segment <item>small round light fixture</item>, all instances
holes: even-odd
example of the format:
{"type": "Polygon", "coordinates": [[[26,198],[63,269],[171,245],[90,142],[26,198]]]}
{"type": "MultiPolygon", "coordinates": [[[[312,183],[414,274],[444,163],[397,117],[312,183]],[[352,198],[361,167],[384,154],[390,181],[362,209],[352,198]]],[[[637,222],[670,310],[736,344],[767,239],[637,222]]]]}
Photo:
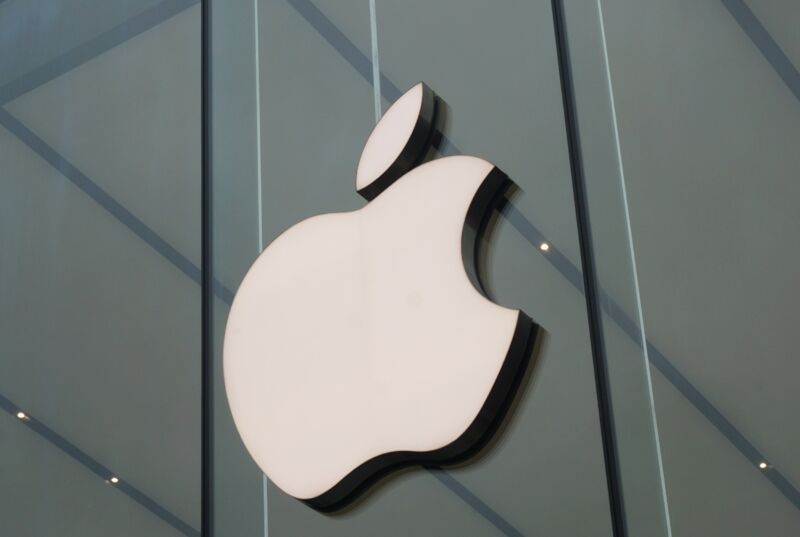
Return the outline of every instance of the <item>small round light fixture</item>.
{"type": "Polygon", "coordinates": [[[764,461],[761,461],[758,465],[759,468],[763,470],[768,468],[768,463],[764,461]]]}
{"type": "Polygon", "coordinates": [[[549,251],[550,247],[549,243],[545,242],[542,242],[539,247],[540,250],[544,252],[545,252],[549,251]]]}
{"type": "Polygon", "coordinates": [[[115,476],[112,476],[109,480],[110,483],[114,484],[118,484],[119,482],[119,478],[115,476]]]}
{"type": "Polygon", "coordinates": [[[27,414],[21,411],[19,411],[16,413],[16,417],[21,420],[25,420],[28,419],[28,418],[27,414]]]}

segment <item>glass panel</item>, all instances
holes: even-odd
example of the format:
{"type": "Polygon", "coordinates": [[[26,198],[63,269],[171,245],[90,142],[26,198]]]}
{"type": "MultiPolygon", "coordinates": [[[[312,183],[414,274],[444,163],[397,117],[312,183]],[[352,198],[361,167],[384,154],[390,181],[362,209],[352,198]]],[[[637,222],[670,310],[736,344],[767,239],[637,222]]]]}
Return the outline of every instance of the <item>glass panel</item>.
{"type": "Polygon", "coordinates": [[[486,255],[487,289],[498,303],[523,309],[548,333],[529,383],[511,421],[487,456],[471,465],[447,470],[450,477],[460,486],[465,487],[520,535],[607,535],[611,532],[584,297],[551,11],[549,2],[535,2],[524,5],[451,2],[395,2],[384,0],[377,4],[378,37],[384,96],[391,96],[393,86],[403,89],[423,79],[448,103],[445,154],[462,153],[487,158],[507,173],[520,187],[499,217],[486,255]]]}
{"type": "Polygon", "coordinates": [[[800,230],[798,171],[800,167],[800,88],[798,34],[800,4],[791,1],[729,0],[718,2],[694,2],[607,0],[602,2],[621,148],[648,343],[671,518],[675,535],[793,535],[800,531],[800,463],[795,455],[800,439],[797,348],[796,307],[798,296],[796,236],[800,230]]]}
{"type": "Polygon", "coordinates": [[[214,328],[213,380],[212,523],[214,535],[236,535],[247,536],[266,535],[265,481],[262,474],[246,451],[234,426],[225,394],[222,371],[222,347],[224,330],[233,293],[252,262],[261,250],[259,227],[260,202],[258,138],[257,63],[256,4],[249,2],[220,3],[211,2],[211,111],[212,215],[212,255],[213,297],[212,320],[214,328]]]}
{"type": "Polygon", "coordinates": [[[0,4],[0,86],[0,252],[0,415],[3,458],[0,464],[0,532],[5,535],[103,536],[108,535],[198,536],[200,521],[200,270],[200,8],[190,2],[93,1],[62,3],[9,1],[0,4]]]}
{"type": "Polygon", "coordinates": [[[214,274],[218,282],[215,388],[215,527],[220,533],[290,535],[524,535],[542,533],[562,535],[611,533],[589,342],[550,7],[548,2],[502,8],[444,2],[434,6],[385,1],[352,3],[265,0],[251,6],[216,8],[212,15],[213,51],[214,274]],[[486,285],[498,303],[526,310],[547,332],[514,413],[490,450],[469,464],[444,470],[415,468],[390,477],[346,512],[322,515],[269,484],[265,497],[261,474],[247,454],[233,426],[222,387],[220,350],[230,296],[260,249],[293,224],[312,215],[356,209],[365,203],[354,191],[354,175],[363,144],[376,119],[376,98],[382,110],[417,80],[424,80],[448,102],[445,154],[461,151],[490,159],[521,186],[497,222],[486,251],[486,285]],[[372,58],[381,60],[381,88],[373,85],[372,58]],[[252,17],[258,17],[258,33],[252,34],[252,17]]]}
{"type": "Polygon", "coordinates": [[[618,463],[623,522],[628,535],[670,536],[670,528],[657,427],[654,410],[650,365],[644,345],[645,335],[641,320],[640,302],[620,158],[600,7],[596,2],[562,3],[574,99],[581,162],[598,294],[601,344],[607,359],[610,407],[618,463]]]}

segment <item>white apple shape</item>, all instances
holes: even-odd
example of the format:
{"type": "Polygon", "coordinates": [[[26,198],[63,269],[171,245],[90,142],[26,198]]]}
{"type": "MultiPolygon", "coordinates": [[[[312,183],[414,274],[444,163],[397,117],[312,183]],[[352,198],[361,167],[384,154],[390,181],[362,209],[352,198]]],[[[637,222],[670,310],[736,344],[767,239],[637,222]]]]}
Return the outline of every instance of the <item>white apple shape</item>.
{"type": "Polygon", "coordinates": [[[246,448],[261,469],[280,489],[320,510],[341,507],[379,475],[395,467],[415,463],[442,464],[472,453],[490,434],[506,408],[526,366],[538,328],[524,313],[494,304],[483,295],[475,271],[475,244],[496,197],[510,181],[488,161],[469,156],[446,157],[417,165],[430,145],[438,105],[434,95],[422,82],[403,95],[383,116],[365,145],[357,175],[357,190],[372,200],[360,210],[311,217],[289,228],[263,251],[242,281],[231,307],[224,340],[224,379],[232,416],[246,448]]]}

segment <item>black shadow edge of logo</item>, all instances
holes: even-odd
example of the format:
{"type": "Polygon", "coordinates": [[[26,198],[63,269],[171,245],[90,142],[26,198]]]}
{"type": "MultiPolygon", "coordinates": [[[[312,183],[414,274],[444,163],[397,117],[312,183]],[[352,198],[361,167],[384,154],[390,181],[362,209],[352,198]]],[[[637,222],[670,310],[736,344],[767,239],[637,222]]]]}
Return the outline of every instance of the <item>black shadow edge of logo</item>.
{"type": "MultiPolygon", "coordinates": [[[[423,92],[421,108],[414,127],[410,136],[397,158],[379,177],[357,192],[368,201],[372,200],[397,180],[419,164],[425,156],[427,149],[431,144],[435,129],[437,112],[440,107],[439,100],[431,88],[421,81],[423,92]]],[[[372,131],[367,139],[372,136],[372,131]]]]}
{"type": "MultiPolygon", "coordinates": [[[[542,330],[528,315],[519,310],[514,333],[502,366],[486,400],[472,422],[458,438],[446,446],[428,452],[399,451],[382,454],[362,463],[326,492],[317,497],[301,500],[318,511],[331,513],[345,508],[380,480],[396,471],[409,466],[435,467],[463,462],[477,455],[489,443],[504,421],[529,366],[533,352],[542,330]]],[[[479,244],[489,222],[493,208],[503,202],[505,193],[514,183],[495,166],[484,180],[469,207],[462,235],[462,255],[465,261],[465,268],[477,290],[486,296],[477,271],[479,244]]]]}

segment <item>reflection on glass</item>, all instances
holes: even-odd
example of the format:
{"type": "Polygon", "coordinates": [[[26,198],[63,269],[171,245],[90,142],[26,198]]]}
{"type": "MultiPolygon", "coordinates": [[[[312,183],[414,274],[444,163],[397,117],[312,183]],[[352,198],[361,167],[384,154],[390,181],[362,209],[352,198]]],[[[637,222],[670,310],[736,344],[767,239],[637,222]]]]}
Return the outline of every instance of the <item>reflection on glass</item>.
{"type": "Polygon", "coordinates": [[[796,347],[797,249],[793,247],[800,224],[797,212],[800,127],[800,51],[795,31],[799,15],[796,2],[730,1],[678,5],[669,1],[641,2],[615,0],[602,3],[631,230],[636,258],[663,457],[665,482],[674,535],[790,535],[800,530],[800,467],[795,455],[800,436],[795,411],[798,405],[796,347]]]}
{"type": "Polygon", "coordinates": [[[0,531],[5,535],[109,535],[199,535],[200,459],[199,315],[200,87],[200,9],[189,2],[85,2],[81,5],[10,1],[0,3],[0,41],[5,52],[0,61],[0,158],[4,168],[0,184],[0,286],[3,298],[0,308],[0,428],[4,455],[0,464],[0,531]]]}

